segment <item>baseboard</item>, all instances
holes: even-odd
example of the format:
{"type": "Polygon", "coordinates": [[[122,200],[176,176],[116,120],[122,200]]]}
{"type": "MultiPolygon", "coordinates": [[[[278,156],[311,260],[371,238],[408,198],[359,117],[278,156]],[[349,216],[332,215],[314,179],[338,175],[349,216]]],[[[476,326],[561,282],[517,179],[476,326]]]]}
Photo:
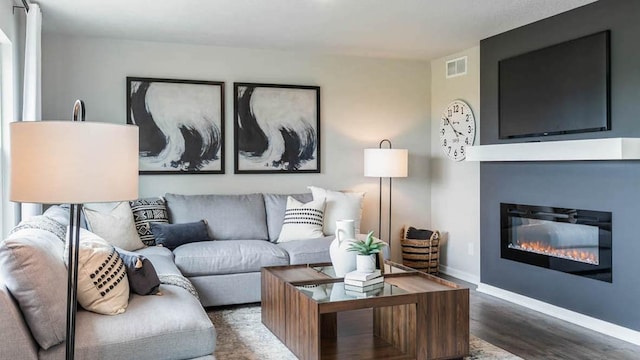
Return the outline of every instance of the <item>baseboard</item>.
{"type": "Polygon", "coordinates": [[[640,345],[640,332],[611,323],[579,313],[569,310],[538,300],[512,292],[479,282],[477,291],[494,296],[499,298],[560,319],[575,324],[604,334],[636,345],[640,345]]]}
{"type": "Polygon", "coordinates": [[[439,268],[440,272],[445,274],[462,280],[468,282],[475,284],[480,284],[480,280],[479,276],[463,271],[452,268],[442,264],[440,264],[439,268]]]}

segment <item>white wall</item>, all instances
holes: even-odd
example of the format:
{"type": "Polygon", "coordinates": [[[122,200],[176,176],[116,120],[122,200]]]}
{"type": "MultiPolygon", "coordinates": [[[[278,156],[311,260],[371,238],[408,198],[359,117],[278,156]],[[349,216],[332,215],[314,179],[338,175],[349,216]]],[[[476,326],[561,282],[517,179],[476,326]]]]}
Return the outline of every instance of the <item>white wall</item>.
{"type": "Polygon", "coordinates": [[[20,118],[22,98],[22,82],[24,29],[24,11],[17,8],[14,14],[13,10],[14,2],[10,0],[1,0],[0,5],[0,64],[1,98],[0,109],[1,113],[0,126],[1,147],[0,162],[0,172],[1,176],[0,187],[0,207],[1,211],[0,228],[1,239],[5,237],[11,228],[15,225],[19,215],[19,205],[9,201],[9,137],[8,124],[20,118]]]}
{"type": "MultiPolygon", "coordinates": [[[[323,55],[288,52],[90,38],[75,38],[44,34],[43,39],[43,119],[69,118],[74,99],[81,98],[86,102],[88,120],[122,123],[126,121],[125,76],[133,76],[226,81],[226,175],[172,175],[140,177],[140,196],[162,195],[166,192],[195,194],[199,193],[304,192],[309,184],[336,189],[367,191],[362,230],[377,229],[378,179],[363,177],[363,148],[376,147],[382,138],[390,138],[396,148],[408,148],[410,153],[410,178],[394,180],[394,234],[399,233],[401,224],[408,223],[423,226],[428,222],[430,209],[428,164],[430,131],[430,71],[428,62],[323,55]],[[321,87],[321,144],[322,174],[271,175],[233,175],[233,81],[317,85],[321,87]]],[[[399,247],[393,253],[399,255],[399,247]]]]}
{"type": "Polygon", "coordinates": [[[455,99],[462,99],[470,105],[475,116],[477,133],[475,143],[479,145],[480,109],[480,84],[479,45],[462,52],[431,61],[431,175],[430,179],[431,195],[431,223],[433,228],[442,231],[445,239],[441,252],[441,262],[446,273],[477,284],[480,277],[480,230],[479,207],[480,194],[479,187],[479,162],[455,162],[448,159],[441,149],[438,132],[442,113],[448,104],[455,99]],[[468,56],[468,67],[467,75],[447,79],[445,75],[445,62],[462,56],[468,56]]]}

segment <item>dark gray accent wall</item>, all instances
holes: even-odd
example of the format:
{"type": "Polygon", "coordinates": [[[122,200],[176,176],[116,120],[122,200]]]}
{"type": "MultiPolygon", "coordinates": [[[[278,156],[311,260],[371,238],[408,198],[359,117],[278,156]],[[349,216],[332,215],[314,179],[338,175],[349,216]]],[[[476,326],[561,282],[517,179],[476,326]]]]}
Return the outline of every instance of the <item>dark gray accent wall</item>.
{"type": "MultiPolygon", "coordinates": [[[[640,161],[582,161],[578,162],[494,162],[481,164],[481,282],[636,330],[640,330],[640,311],[636,311],[640,295],[640,161]],[[613,215],[613,283],[608,283],[506,260],[500,258],[499,202],[611,211],[613,215]]],[[[591,4],[481,41],[481,145],[536,140],[546,141],[576,139],[619,137],[640,137],[640,0],[601,0],[591,4]],[[611,131],[553,136],[541,138],[498,140],[498,61],[502,59],[607,29],[611,29],[611,131]]]]}

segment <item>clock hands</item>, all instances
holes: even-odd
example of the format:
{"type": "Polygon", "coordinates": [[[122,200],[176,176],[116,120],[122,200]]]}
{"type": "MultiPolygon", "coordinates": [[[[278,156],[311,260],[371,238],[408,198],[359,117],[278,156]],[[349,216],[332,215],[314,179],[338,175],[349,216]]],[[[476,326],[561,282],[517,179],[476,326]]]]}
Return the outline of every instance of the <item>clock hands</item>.
{"type": "Polygon", "coordinates": [[[448,119],[450,118],[446,118],[444,119],[451,128],[456,136],[457,137],[459,137],[459,135],[464,135],[463,133],[455,129],[451,123],[452,122],[448,119]]]}

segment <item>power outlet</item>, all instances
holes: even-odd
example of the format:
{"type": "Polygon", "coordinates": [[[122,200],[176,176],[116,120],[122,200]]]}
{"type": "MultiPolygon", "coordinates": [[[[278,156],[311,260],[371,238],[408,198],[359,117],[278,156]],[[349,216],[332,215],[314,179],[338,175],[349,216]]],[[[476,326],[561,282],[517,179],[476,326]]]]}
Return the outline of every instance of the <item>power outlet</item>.
{"type": "Polygon", "coordinates": [[[473,256],[474,254],[474,244],[470,242],[468,244],[468,254],[469,256],[473,256]]]}

